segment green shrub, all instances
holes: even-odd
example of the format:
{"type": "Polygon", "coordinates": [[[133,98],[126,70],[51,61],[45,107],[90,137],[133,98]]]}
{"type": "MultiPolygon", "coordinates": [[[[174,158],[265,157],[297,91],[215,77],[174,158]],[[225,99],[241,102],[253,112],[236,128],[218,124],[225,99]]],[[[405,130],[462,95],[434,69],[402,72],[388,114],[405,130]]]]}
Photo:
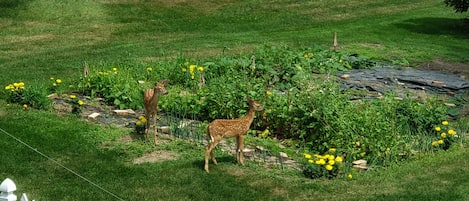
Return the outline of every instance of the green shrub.
{"type": "Polygon", "coordinates": [[[5,87],[6,99],[8,103],[14,103],[22,105],[26,108],[28,107],[45,110],[50,108],[52,101],[47,98],[47,91],[44,87],[38,86],[28,86],[23,82],[9,84],[5,87]]]}

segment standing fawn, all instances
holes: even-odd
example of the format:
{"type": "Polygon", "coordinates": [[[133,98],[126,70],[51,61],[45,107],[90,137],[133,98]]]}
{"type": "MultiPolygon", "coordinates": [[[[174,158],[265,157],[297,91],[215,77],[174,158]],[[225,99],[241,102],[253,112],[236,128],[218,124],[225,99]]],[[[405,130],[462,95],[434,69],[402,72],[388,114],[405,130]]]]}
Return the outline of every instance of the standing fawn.
{"type": "Polygon", "coordinates": [[[216,166],[217,162],[213,153],[213,150],[223,138],[237,137],[237,143],[236,158],[238,163],[244,165],[243,153],[244,145],[244,137],[249,129],[253,121],[255,111],[262,111],[263,107],[259,103],[248,98],[249,110],[246,116],[235,119],[217,119],[211,122],[207,127],[207,131],[211,141],[206,147],[205,158],[205,171],[209,174],[209,156],[216,166]]]}
{"type": "Polygon", "coordinates": [[[164,95],[168,93],[164,86],[167,82],[168,81],[164,80],[163,81],[155,83],[153,89],[146,89],[144,93],[145,118],[147,119],[145,127],[145,138],[148,142],[148,134],[150,127],[150,122],[151,118],[153,120],[154,138],[154,143],[156,144],[157,131],[156,124],[158,105],[158,100],[160,95],[164,95]]]}

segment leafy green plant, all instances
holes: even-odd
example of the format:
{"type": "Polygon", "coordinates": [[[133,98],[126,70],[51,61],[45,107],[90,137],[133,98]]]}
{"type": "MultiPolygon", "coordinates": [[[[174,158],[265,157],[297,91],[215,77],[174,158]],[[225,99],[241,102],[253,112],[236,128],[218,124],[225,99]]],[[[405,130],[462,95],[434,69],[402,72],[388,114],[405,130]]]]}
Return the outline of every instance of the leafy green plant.
{"type": "Polygon", "coordinates": [[[80,115],[82,112],[84,105],[84,101],[78,98],[76,95],[72,94],[73,95],[70,95],[66,101],[72,106],[72,110],[71,113],[76,115],[80,115]]]}
{"type": "Polygon", "coordinates": [[[441,125],[437,126],[434,127],[435,134],[436,136],[436,140],[432,141],[432,145],[435,149],[439,149],[448,150],[451,146],[459,137],[454,129],[450,126],[448,120],[447,122],[446,120],[441,122],[441,125]]]}
{"type": "Polygon", "coordinates": [[[329,179],[337,177],[340,173],[344,174],[343,159],[342,155],[336,153],[336,148],[330,148],[326,153],[322,154],[316,154],[312,155],[309,153],[304,154],[305,163],[303,173],[306,177],[314,179],[315,178],[319,178],[324,177],[329,179]]]}
{"type": "Polygon", "coordinates": [[[8,84],[5,88],[7,98],[7,102],[14,103],[22,105],[26,108],[29,107],[39,109],[49,109],[51,104],[51,100],[46,97],[46,91],[43,87],[39,86],[28,86],[27,88],[24,82],[8,84]]]}

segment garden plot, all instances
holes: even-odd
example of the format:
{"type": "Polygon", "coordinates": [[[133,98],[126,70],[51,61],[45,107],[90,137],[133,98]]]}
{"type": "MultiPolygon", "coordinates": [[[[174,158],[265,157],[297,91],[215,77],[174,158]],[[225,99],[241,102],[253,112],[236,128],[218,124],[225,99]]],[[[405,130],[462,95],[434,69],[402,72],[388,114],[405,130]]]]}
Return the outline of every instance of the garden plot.
{"type": "Polygon", "coordinates": [[[344,88],[361,89],[366,89],[381,94],[394,91],[399,96],[404,96],[408,93],[419,96],[426,93],[435,94],[455,95],[456,94],[465,94],[469,93],[469,82],[463,75],[450,74],[442,72],[430,70],[421,70],[413,68],[378,68],[374,69],[354,69],[344,73],[339,74],[344,88]]]}

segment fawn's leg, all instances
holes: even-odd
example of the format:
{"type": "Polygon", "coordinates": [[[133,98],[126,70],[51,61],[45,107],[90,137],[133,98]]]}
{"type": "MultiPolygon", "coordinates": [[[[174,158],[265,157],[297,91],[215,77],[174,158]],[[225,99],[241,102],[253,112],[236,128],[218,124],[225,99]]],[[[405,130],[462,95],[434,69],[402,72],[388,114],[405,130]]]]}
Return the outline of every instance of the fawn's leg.
{"type": "Polygon", "coordinates": [[[244,147],[244,135],[239,135],[237,138],[237,162],[243,165],[244,165],[243,151],[244,147]]]}
{"type": "Polygon", "coordinates": [[[209,146],[208,144],[206,148],[205,159],[205,169],[208,174],[209,170],[209,158],[210,156],[212,160],[215,165],[217,165],[217,162],[213,153],[213,150],[217,144],[218,144],[220,140],[213,138],[212,142],[210,142],[209,146]]]}
{"type": "Polygon", "coordinates": [[[154,144],[158,143],[157,142],[157,129],[156,124],[157,114],[155,110],[155,114],[154,112],[152,119],[153,117],[153,121],[154,137],[154,144]]]}
{"type": "Polygon", "coordinates": [[[149,129],[150,127],[150,123],[149,121],[151,117],[149,113],[145,113],[146,122],[145,125],[145,131],[144,136],[146,141],[150,140],[148,138],[149,129]]]}

